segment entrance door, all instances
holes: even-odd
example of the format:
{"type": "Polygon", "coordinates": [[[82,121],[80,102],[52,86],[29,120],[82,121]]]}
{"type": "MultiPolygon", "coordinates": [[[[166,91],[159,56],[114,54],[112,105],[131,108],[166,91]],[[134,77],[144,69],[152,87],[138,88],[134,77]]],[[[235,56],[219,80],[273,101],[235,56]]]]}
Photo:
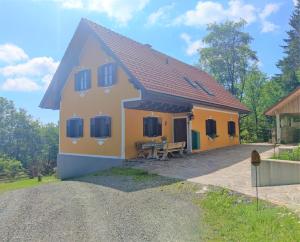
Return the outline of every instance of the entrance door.
{"type": "Polygon", "coordinates": [[[187,122],[186,118],[177,118],[175,119],[174,120],[174,142],[181,142],[185,141],[186,142],[186,146],[185,149],[187,146],[187,122]]]}

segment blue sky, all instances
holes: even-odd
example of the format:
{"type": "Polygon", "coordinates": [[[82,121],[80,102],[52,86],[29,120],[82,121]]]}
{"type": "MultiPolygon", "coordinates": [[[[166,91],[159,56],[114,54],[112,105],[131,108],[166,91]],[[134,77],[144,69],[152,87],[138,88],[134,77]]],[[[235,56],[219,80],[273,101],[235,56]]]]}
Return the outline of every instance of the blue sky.
{"type": "Polygon", "coordinates": [[[185,62],[192,64],[196,63],[198,59],[197,50],[203,46],[201,39],[206,35],[205,26],[211,22],[221,22],[227,19],[231,20],[246,19],[248,23],[246,29],[253,37],[252,47],[258,54],[261,69],[269,75],[277,74],[276,62],[283,56],[281,46],[288,30],[288,22],[294,6],[294,0],[255,0],[251,1],[241,0],[222,1],[206,0],[197,1],[167,0],[156,1],[152,0],[33,0],[24,1],[19,0],[1,0],[0,19],[0,95],[14,101],[17,107],[24,108],[34,117],[45,123],[58,121],[58,111],[38,109],[39,103],[81,18],[87,18],[143,43],[149,43],[154,48],[177,58],[185,62]]]}

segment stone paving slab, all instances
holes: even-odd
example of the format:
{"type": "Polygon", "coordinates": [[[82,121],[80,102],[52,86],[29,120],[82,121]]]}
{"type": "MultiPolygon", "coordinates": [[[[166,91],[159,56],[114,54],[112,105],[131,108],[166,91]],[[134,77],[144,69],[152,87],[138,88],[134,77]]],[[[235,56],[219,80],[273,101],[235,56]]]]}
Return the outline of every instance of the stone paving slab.
{"type": "MultiPolygon", "coordinates": [[[[178,158],[165,161],[144,161],[134,163],[134,166],[155,173],[165,176],[183,179],[193,182],[224,187],[251,196],[256,196],[255,188],[251,186],[251,169],[250,158],[251,152],[254,148],[260,153],[262,158],[268,158],[273,155],[274,150],[272,145],[268,144],[252,144],[250,145],[241,145],[203,152],[198,154],[189,155],[183,158],[178,158]]],[[[280,205],[284,205],[295,210],[296,212],[300,213],[300,185],[295,185],[273,186],[259,188],[259,197],[261,198],[280,205]]]]}

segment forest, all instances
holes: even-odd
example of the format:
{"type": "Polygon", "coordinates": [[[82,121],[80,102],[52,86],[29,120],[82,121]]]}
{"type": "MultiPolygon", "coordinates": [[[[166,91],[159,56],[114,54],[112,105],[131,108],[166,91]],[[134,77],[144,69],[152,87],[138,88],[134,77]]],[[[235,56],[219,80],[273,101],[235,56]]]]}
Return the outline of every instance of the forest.
{"type": "MultiPolygon", "coordinates": [[[[257,142],[267,142],[271,136],[271,132],[274,127],[274,120],[264,115],[264,111],[273,104],[299,86],[300,80],[300,0],[298,0],[298,4],[291,15],[289,23],[290,27],[287,31],[287,37],[282,42],[283,58],[277,61],[279,73],[271,77],[261,71],[257,54],[251,47],[251,43],[256,40],[244,30],[247,23],[243,20],[236,22],[229,21],[218,24],[214,23],[207,26],[207,34],[203,40],[205,47],[199,50],[199,62],[197,66],[211,74],[223,86],[251,110],[250,114],[241,116],[241,139],[242,143],[257,142]]],[[[43,124],[36,120],[23,109],[17,109],[12,101],[0,96],[0,179],[7,177],[13,178],[21,174],[32,176],[53,174],[56,166],[56,158],[58,151],[58,124],[43,124]]]]}

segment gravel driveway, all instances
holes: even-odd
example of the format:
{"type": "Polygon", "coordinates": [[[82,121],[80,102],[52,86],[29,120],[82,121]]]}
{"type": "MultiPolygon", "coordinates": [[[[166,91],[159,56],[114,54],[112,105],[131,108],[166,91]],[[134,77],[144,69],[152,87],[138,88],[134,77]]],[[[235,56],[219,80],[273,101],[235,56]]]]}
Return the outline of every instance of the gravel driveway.
{"type": "Polygon", "coordinates": [[[12,191],[0,195],[0,241],[92,241],[199,241],[201,214],[198,206],[194,205],[190,196],[168,189],[173,185],[161,186],[165,184],[172,184],[175,180],[167,178],[159,177],[145,181],[136,182],[132,177],[118,176],[98,176],[85,178],[75,181],[67,181],[45,185],[28,189],[12,191]]]}

